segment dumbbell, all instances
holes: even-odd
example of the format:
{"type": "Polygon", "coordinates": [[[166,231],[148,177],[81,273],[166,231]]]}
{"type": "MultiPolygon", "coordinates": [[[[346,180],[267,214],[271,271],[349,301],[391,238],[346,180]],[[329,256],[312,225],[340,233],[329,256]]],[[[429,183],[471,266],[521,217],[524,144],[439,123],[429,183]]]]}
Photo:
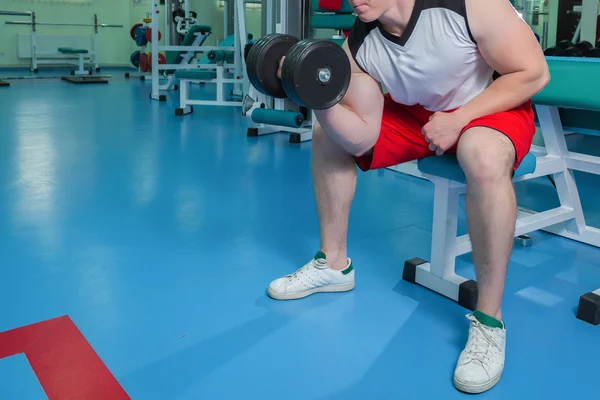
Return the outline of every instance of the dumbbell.
{"type": "Polygon", "coordinates": [[[559,56],[570,57],[583,57],[584,51],[574,46],[572,46],[563,50],[558,54],[559,56]]]}
{"type": "Polygon", "coordinates": [[[590,50],[584,54],[585,57],[589,57],[600,58],[600,47],[597,47],[590,50]]]}
{"type": "Polygon", "coordinates": [[[581,41],[576,44],[573,46],[581,50],[585,53],[594,48],[594,45],[588,41],[581,41]]]}
{"type": "Polygon", "coordinates": [[[350,83],[351,69],[348,57],[342,47],[328,40],[310,39],[300,40],[290,35],[282,34],[269,34],[255,42],[248,52],[247,61],[247,75],[250,82],[258,91],[268,96],[279,98],[288,98],[299,105],[311,109],[317,110],[330,108],[341,100],[348,89],[350,83]],[[281,72],[281,79],[277,76],[280,60],[285,56],[281,72]]]}

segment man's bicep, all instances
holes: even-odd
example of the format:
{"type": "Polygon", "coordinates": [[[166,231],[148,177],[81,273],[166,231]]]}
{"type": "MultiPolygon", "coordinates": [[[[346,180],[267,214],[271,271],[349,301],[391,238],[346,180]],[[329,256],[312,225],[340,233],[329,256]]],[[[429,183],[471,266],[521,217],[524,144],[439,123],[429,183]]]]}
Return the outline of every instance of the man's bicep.
{"type": "Polygon", "coordinates": [[[349,58],[351,66],[351,74],[350,85],[340,104],[345,107],[352,110],[365,120],[375,119],[380,118],[383,108],[383,92],[380,84],[372,77],[363,71],[356,63],[351,53],[347,41],[342,45],[349,58]]]}
{"type": "Polygon", "coordinates": [[[546,65],[543,53],[531,29],[519,15],[509,2],[505,0],[491,0],[483,2],[478,0],[466,0],[467,12],[470,28],[477,43],[479,50],[490,66],[502,75],[525,70],[536,70],[543,69],[546,65]]]}

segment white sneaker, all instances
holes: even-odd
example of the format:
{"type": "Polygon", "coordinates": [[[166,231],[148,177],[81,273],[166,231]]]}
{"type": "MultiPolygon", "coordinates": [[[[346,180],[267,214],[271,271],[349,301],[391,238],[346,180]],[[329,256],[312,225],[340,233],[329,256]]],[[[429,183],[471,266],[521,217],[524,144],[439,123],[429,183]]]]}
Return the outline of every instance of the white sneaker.
{"type": "Polygon", "coordinates": [[[334,270],[327,265],[325,253],[319,251],[314,258],[294,273],[275,280],[271,283],[268,289],[269,296],[278,300],[286,300],[302,298],[318,292],[340,292],[349,291],[353,289],[355,285],[354,278],[354,269],[350,258],[346,268],[342,270],[334,270]]]}
{"type": "Polygon", "coordinates": [[[504,326],[501,328],[492,328],[482,324],[471,314],[466,316],[471,322],[468,340],[465,348],[461,353],[454,374],[454,384],[457,389],[464,392],[476,394],[481,393],[490,389],[499,381],[503,371],[505,359],[506,330],[504,326]]]}

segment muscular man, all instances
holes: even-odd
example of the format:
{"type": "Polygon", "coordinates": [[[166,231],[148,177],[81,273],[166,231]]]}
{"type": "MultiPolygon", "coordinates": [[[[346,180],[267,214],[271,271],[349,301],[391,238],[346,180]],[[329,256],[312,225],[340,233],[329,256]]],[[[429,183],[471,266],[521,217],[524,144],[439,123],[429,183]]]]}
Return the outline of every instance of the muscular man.
{"type": "Polygon", "coordinates": [[[268,294],[275,299],[296,299],[318,292],[339,292],[354,289],[354,267],[347,253],[346,240],[349,212],[356,185],[356,163],[363,171],[386,167],[435,154],[456,153],[467,181],[466,210],[479,291],[477,310],[468,316],[470,327],[468,340],[455,368],[454,383],[459,390],[474,393],[486,391],[498,383],[504,367],[506,329],[502,318],[501,305],[508,262],[512,247],[516,216],[516,202],[511,175],[529,150],[535,130],[530,98],[549,82],[549,72],[543,53],[531,30],[507,0],[350,0],[358,17],[344,47],[351,61],[352,71],[350,87],[342,101],[330,109],[317,111],[318,125],[314,128],[312,170],[321,236],[321,247],[314,258],[293,274],[277,279],[270,284],[268,294]],[[382,93],[382,85],[387,89],[388,94],[382,93]]]}

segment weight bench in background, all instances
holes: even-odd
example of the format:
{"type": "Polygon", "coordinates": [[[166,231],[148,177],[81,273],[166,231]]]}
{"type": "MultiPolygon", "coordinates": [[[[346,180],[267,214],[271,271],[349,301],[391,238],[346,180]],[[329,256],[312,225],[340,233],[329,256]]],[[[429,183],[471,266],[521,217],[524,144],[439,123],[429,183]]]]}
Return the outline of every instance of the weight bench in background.
{"type": "Polygon", "coordinates": [[[66,59],[65,63],[78,66],[78,70],[72,71],[71,75],[76,75],[76,77],[62,77],[61,80],[71,83],[80,84],[108,84],[107,80],[97,77],[91,76],[93,72],[85,70],[85,61],[89,59],[89,51],[85,49],[79,49],[68,47],[61,47],[57,50],[64,55],[75,55],[79,57],[77,61],[66,59]]]}
{"type": "Polygon", "coordinates": [[[227,99],[225,95],[225,84],[243,84],[242,78],[237,79],[230,70],[234,68],[235,59],[233,50],[225,50],[233,47],[235,43],[234,35],[230,35],[214,49],[207,52],[206,56],[200,62],[203,66],[203,68],[180,70],[175,71],[173,78],[180,81],[180,104],[179,108],[175,109],[175,115],[180,116],[192,113],[194,105],[231,106],[241,106],[243,101],[242,98],[236,99],[232,92],[233,99],[227,99]],[[216,98],[211,100],[194,100],[190,98],[190,83],[203,84],[216,84],[216,98]],[[221,46],[224,50],[216,50],[221,46]]]}
{"type": "Polygon", "coordinates": [[[89,51],[85,49],[80,49],[69,47],[58,47],[58,52],[64,55],[69,55],[78,57],[77,61],[69,59],[65,59],[64,61],[66,64],[78,66],[78,70],[72,72],[72,75],[91,75],[90,71],[85,71],[85,62],[89,57],[89,51]]]}
{"type": "MultiPolygon", "coordinates": [[[[561,206],[541,212],[520,209],[517,217],[515,237],[537,230],[542,230],[600,248],[600,229],[587,226],[585,220],[573,171],[580,171],[600,175],[600,157],[572,152],[567,149],[563,124],[560,117],[573,113],[582,121],[588,121],[586,128],[581,129],[571,126],[569,130],[600,135],[600,60],[548,57],[551,77],[549,85],[533,99],[545,147],[533,146],[515,173],[514,182],[547,176],[552,176],[561,206]],[[590,130],[589,121],[596,121],[597,131],[590,130]]],[[[429,261],[416,258],[405,261],[403,279],[420,285],[450,298],[469,310],[475,310],[478,295],[477,282],[455,274],[455,258],[472,250],[468,234],[457,237],[459,195],[466,191],[465,178],[454,154],[428,157],[418,161],[417,166],[423,177],[434,183],[434,204],[431,255],[429,261]]],[[[595,325],[600,324],[600,289],[581,295],[577,317],[595,325]]],[[[570,124],[576,124],[575,118],[571,118],[570,124]]]]}
{"type": "MultiPolygon", "coordinates": [[[[270,100],[250,86],[250,91],[244,100],[242,114],[250,117],[247,133],[248,138],[274,133],[285,132],[290,134],[289,143],[300,143],[312,139],[312,131],[314,123],[314,116],[310,116],[310,110],[302,109],[298,111],[292,110],[286,110],[284,104],[290,100],[282,99],[275,99],[275,108],[265,108],[266,104],[270,103],[270,100]]],[[[348,0],[343,0],[340,9],[336,10],[323,9],[319,7],[319,0],[311,0],[312,15],[310,17],[310,25],[313,32],[311,38],[318,29],[337,31],[332,37],[325,38],[335,42],[341,46],[346,38],[343,31],[351,29],[356,19],[353,8],[348,0]]]]}

